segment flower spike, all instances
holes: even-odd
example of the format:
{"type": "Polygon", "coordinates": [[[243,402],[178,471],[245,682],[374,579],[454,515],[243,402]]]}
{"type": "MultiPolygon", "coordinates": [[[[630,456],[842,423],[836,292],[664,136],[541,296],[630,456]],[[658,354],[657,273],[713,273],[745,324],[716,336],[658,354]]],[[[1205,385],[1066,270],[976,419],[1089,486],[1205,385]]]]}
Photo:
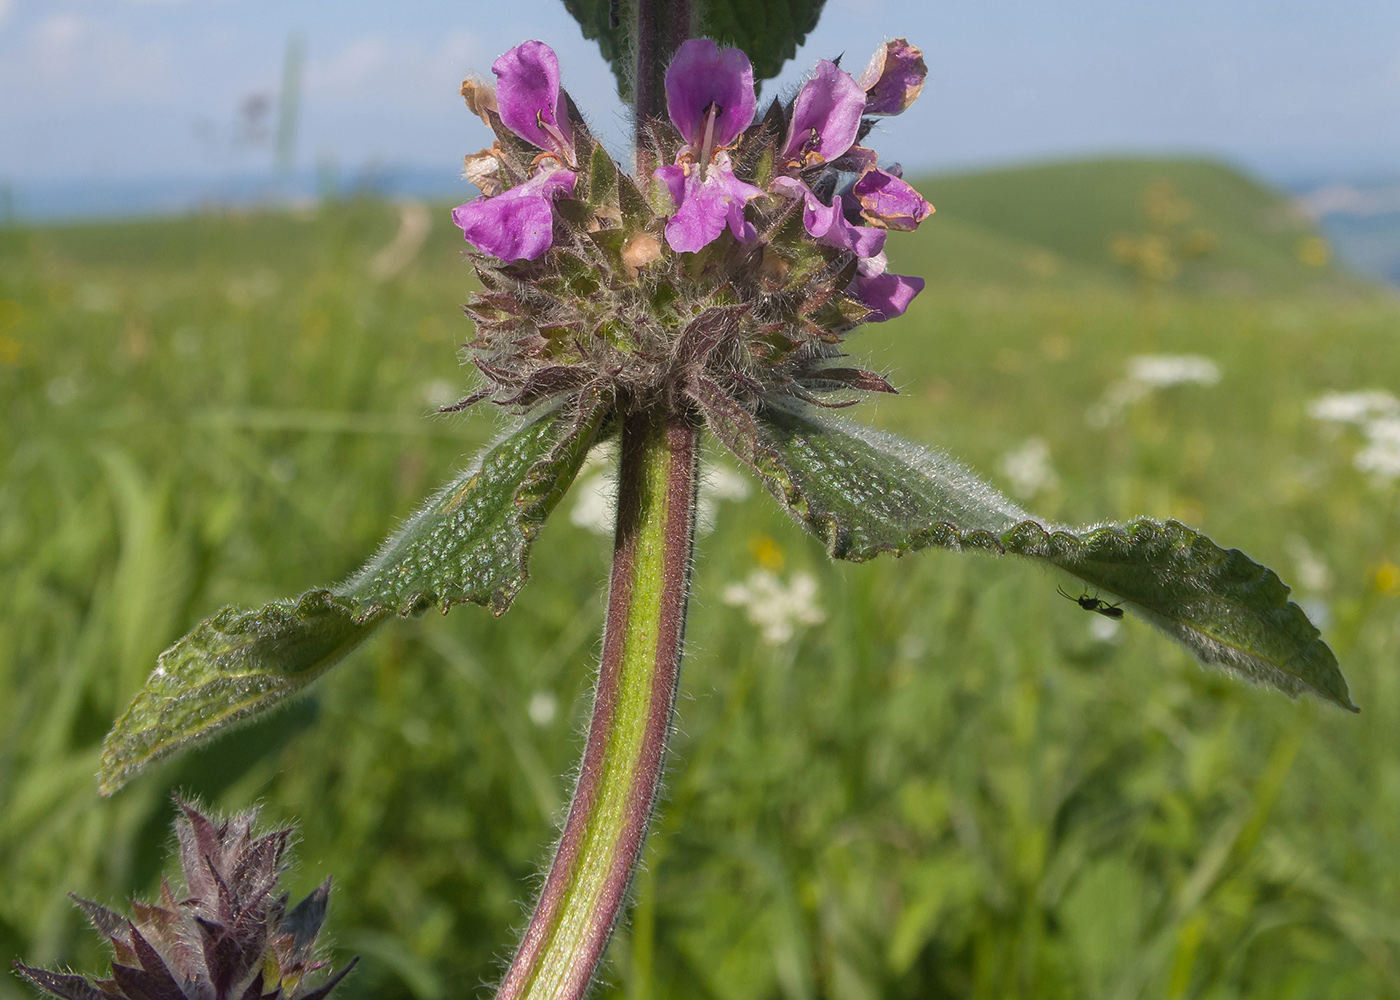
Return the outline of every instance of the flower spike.
{"type": "MultiPolygon", "coordinates": [[[[548,47],[528,41],[495,61],[497,87],[488,98],[479,83],[465,89],[497,133],[494,145],[466,158],[465,173],[488,195],[455,209],[453,217],[471,245],[483,290],[466,304],[477,329],[469,357],[484,383],[445,410],[458,411],[487,400],[519,412],[547,404],[631,414],[655,405],[695,414],[753,412],[777,398],[824,406],[847,406],[863,393],[893,391],[885,380],[842,363],[841,340],[858,325],[899,317],[923,286],[919,279],[889,274],[884,252],[890,232],[914,230],[933,210],[893,164],[881,170],[876,153],[857,144],[869,88],[830,61],[822,61],[790,106],[777,103],[758,121],[753,68],[744,51],[693,38],[680,45],[664,76],[665,119],[640,123],[653,166],[650,192],[617,169],[558,86],[558,65],[548,47]]],[[[906,66],[905,49],[886,47],[892,66],[906,66]]]]}

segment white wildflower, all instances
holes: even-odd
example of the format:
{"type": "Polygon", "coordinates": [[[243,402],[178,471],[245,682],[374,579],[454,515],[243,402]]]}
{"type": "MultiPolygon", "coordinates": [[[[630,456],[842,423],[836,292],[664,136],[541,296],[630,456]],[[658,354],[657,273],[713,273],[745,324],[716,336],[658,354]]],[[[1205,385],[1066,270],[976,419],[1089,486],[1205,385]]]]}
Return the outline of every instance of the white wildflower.
{"type": "Polygon", "coordinates": [[[1357,469],[1372,476],[1377,485],[1385,486],[1400,478],[1400,399],[1387,391],[1375,389],[1349,392],[1328,392],[1308,403],[1308,416],[1325,423],[1358,425],[1365,439],[1365,446],[1355,454],[1353,462],[1357,469]]]}
{"type": "Polygon", "coordinates": [[[1038,437],[1033,437],[1001,456],[998,466],[999,472],[1009,482],[1012,493],[1021,499],[1028,499],[1043,491],[1055,489],[1059,484],[1059,477],[1052,465],[1049,447],[1045,441],[1038,437]]]}
{"type": "Polygon", "coordinates": [[[798,626],[818,625],[825,620],[825,612],[817,603],[818,586],[814,577],[805,573],[793,574],[790,583],[784,583],[778,576],[764,569],[754,569],[745,581],[728,584],[722,593],[723,603],[743,607],[749,620],[760,629],[763,640],[769,644],[780,645],[792,639],[798,626]]]}
{"type": "Polygon", "coordinates": [[[1368,421],[1363,429],[1367,439],[1367,445],[1355,455],[1354,464],[1362,472],[1371,474],[1385,485],[1400,478],[1400,417],[1390,417],[1368,421]]]}
{"type": "Polygon", "coordinates": [[[697,502],[697,529],[702,534],[707,534],[714,529],[717,520],[719,505],[723,502],[741,502],[749,497],[751,490],[750,481],[724,464],[709,464],[702,475],[697,502]]]}
{"type": "Polygon", "coordinates": [[[1323,591],[1330,588],[1332,581],[1330,569],[1323,558],[1301,536],[1293,535],[1286,540],[1287,549],[1294,565],[1298,583],[1301,589],[1309,591],[1323,591]]]}
{"type": "Polygon", "coordinates": [[[80,393],[79,387],[76,379],[71,376],[59,376],[49,381],[46,388],[46,394],[50,402],[57,406],[66,406],[75,400],[80,393]]]}
{"type": "Polygon", "coordinates": [[[599,471],[585,477],[581,477],[575,489],[577,499],[570,513],[570,520],[572,524],[603,536],[613,535],[616,506],[617,488],[614,476],[607,471],[599,471]]]}
{"type": "Polygon", "coordinates": [[[548,726],[556,718],[558,711],[558,702],[556,697],[551,691],[539,690],[532,695],[527,707],[527,715],[535,725],[542,728],[548,726]]]}
{"type": "Polygon", "coordinates": [[[1158,389],[1183,384],[1196,384],[1204,386],[1214,386],[1220,381],[1221,373],[1215,362],[1208,358],[1197,355],[1139,355],[1128,360],[1128,379],[1154,389],[1158,389]]]}
{"type": "Polygon", "coordinates": [[[1361,425],[1377,419],[1400,417],[1400,400],[1390,393],[1380,390],[1349,392],[1328,392],[1309,403],[1307,411],[1311,418],[1325,422],[1355,424],[1361,425]]]}
{"type": "Polygon", "coordinates": [[[576,498],[570,513],[571,524],[603,536],[611,536],[614,530],[617,490],[615,475],[617,448],[615,440],[609,440],[591,450],[582,467],[573,491],[576,498]]]}
{"type": "Polygon", "coordinates": [[[435,410],[456,402],[462,397],[453,383],[445,379],[433,379],[424,384],[422,388],[422,397],[426,405],[435,410]]]}
{"type": "Polygon", "coordinates": [[[1157,390],[1179,385],[1191,384],[1209,387],[1219,383],[1221,375],[1218,365],[1211,359],[1198,355],[1138,355],[1129,359],[1126,378],[1109,386],[1102,401],[1091,407],[1086,416],[1090,426],[1105,427],[1114,422],[1125,409],[1157,390]]]}
{"type": "Polygon", "coordinates": [[[1122,627],[1121,621],[1096,614],[1088,624],[1088,630],[1092,639],[1098,642],[1109,643],[1117,641],[1122,627]]]}
{"type": "MultiPolygon", "coordinates": [[[[617,497],[616,466],[617,450],[615,441],[608,441],[591,452],[581,470],[575,490],[576,499],[570,514],[570,523],[603,536],[611,536],[614,530],[617,497]]],[[[720,502],[745,500],[749,495],[751,487],[748,480],[725,465],[711,465],[703,472],[697,503],[697,530],[703,534],[714,530],[720,502]]]]}

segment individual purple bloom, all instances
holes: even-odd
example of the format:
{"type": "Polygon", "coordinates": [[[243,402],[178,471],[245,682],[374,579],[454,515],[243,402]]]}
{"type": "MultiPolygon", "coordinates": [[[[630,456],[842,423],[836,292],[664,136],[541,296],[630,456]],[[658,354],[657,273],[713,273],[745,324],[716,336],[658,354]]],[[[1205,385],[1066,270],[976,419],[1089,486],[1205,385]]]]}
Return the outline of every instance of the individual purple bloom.
{"type": "Polygon", "coordinates": [[[802,169],[833,161],[849,150],[855,142],[866,101],[866,93],[851,76],[829,60],[820,60],[813,77],[803,85],[793,105],[792,117],[782,155],[787,166],[802,169]]]}
{"type": "Polygon", "coordinates": [[[935,210],[911,185],[902,180],[896,167],[892,172],[873,168],[861,175],[845,197],[853,200],[859,211],[859,216],[875,227],[911,232],[935,210]]]}
{"type": "Polygon", "coordinates": [[[681,45],[667,72],[665,82],[668,115],[687,143],[680,150],[675,164],[657,168],[653,175],[665,183],[677,207],[666,227],[666,241],[676,252],[696,252],[717,238],[727,226],[739,242],[750,242],[757,236],[754,227],[744,219],[744,204],[764,194],[761,189],[736,178],[727,150],[753,121],[756,104],[751,63],[745,54],[737,48],[720,49],[714,41],[692,38],[681,45]]]}
{"type": "Polygon", "coordinates": [[[568,165],[575,165],[571,126],[559,103],[559,65],[554,51],[543,42],[530,40],[510,49],[493,63],[492,70],[499,79],[496,91],[496,100],[501,121],[521,138],[557,156],[568,165]]]}
{"type": "Polygon", "coordinates": [[[720,49],[715,42],[707,39],[691,39],[682,43],[666,73],[665,82],[668,115],[688,145],[698,153],[708,144],[711,149],[728,146],[753,122],[756,106],[752,66],[747,56],[738,48],[720,49]]]}
{"type": "Polygon", "coordinates": [[[465,239],[482,251],[503,260],[536,259],[549,249],[553,241],[553,221],[552,200],[558,195],[572,195],[577,176],[575,172],[561,168],[539,172],[523,183],[490,197],[478,198],[453,210],[452,219],[463,231],[465,239]]]}
{"type": "Polygon", "coordinates": [[[922,278],[888,273],[886,256],[882,253],[870,259],[858,261],[857,272],[850,289],[871,311],[868,322],[881,322],[900,316],[906,311],[912,299],[924,289],[925,283],[922,278]]]}
{"type": "Polygon", "coordinates": [[[820,243],[845,249],[862,258],[873,257],[882,251],[886,237],[885,231],[879,229],[851,224],[844,216],[840,199],[835,199],[833,204],[827,205],[805,184],[797,178],[777,177],[772,183],[773,190],[791,199],[804,199],[803,220],[806,231],[820,243]]]}
{"type": "Polygon", "coordinates": [[[553,199],[560,194],[571,196],[578,174],[569,168],[576,164],[571,127],[560,103],[559,70],[556,54],[546,43],[529,40],[509,50],[492,65],[499,82],[491,101],[487,101],[480,85],[462,87],[470,107],[495,110],[503,123],[520,137],[548,154],[538,158],[531,178],[508,190],[500,191],[499,145],[467,158],[464,165],[466,176],[483,189],[483,197],[453,209],[453,221],[463,230],[465,239],[482,251],[503,260],[536,259],[549,249],[553,241],[553,199]]]}
{"type": "Polygon", "coordinates": [[[919,95],[923,87],[927,73],[921,50],[901,38],[886,43],[877,51],[855,82],[866,92],[866,101],[863,113],[867,115],[896,115],[907,109],[919,95]]]}
{"type": "Polygon", "coordinates": [[[756,238],[756,229],[744,217],[744,206],[748,201],[763,195],[762,189],[739,180],[734,174],[727,153],[720,153],[705,173],[696,164],[682,163],[658,168],[653,174],[664,182],[677,206],[677,210],[667,222],[665,233],[668,245],[677,252],[696,252],[718,238],[727,224],[737,241],[748,243],[756,238]]]}
{"type": "Polygon", "coordinates": [[[821,60],[813,77],[804,84],[794,103],[787,137],[782,154],[781,173],[770,183],[771,190],[788,198],[804,200],[804,224],[807,232],[823,244],[844,248],[863,258],[879,253],[885,244],[883,231],[855,224],[845,217],[843,201],[839,198],[826,205],[796,173],[841,159],[838,169],[845,169],[858,162],[858,170],[874,166],[874,153],[855,145],[866,93],[833,62],[821,60]],[[863,155],[851,158],[856,151],[863,155]]]}

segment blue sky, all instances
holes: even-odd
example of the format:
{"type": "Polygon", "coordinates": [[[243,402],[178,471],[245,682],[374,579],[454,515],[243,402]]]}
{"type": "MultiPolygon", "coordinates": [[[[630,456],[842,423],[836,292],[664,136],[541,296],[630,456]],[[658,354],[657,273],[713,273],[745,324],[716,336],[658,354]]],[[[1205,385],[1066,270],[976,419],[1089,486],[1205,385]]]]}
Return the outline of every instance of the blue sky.
{"type": "MultiPolygon", "coordinates": [[[[1393,0],[1059,0],[985,0],[976,4],[909,0],[830,0],[822,22],[776,86],[792,86],[817,58],[846,51],[849,65],[859,66],[885,37],[907,36],[925,50],[931,73],[923,98],[906,116],[888,121],[876,142],[884,155],[916,170],[1113,151],[1174,151],[1220,155],[1279,179],[1400,175],[1400,4],[1393,0]]],[[[559,51],[566,85],[608,141],[621,145],[628,129],[602,60],[555,0],[342,2],[298,0],[0,0],[0,181],[115,179],[263,171],[271,160],[266,147],[239,140],[239,109],[251,95],[276,92],[288,36],[303,36],[308,60],[296,164],[333,163],[345,175],[372,165],[452,170],[487,138],[456,92],[468,70],[487,71],[497,53],[528,36],[545,39],[559,51]]]]}

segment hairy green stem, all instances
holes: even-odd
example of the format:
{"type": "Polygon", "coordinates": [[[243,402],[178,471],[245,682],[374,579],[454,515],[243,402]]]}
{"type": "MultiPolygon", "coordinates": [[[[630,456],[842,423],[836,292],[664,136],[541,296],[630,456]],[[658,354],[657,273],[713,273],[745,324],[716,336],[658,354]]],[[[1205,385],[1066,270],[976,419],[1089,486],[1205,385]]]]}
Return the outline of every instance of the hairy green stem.
{"type": "Polygon", "coordinates": [[[499,991],[498,1000],[580,998],[586,993],[613,930],[643,845],[662,778],[681,658],[692,562],[697,459],[697,430],[689,421],[641,413],[628,418],[623,427],[615,546],[603,648],[589,733],[568,818],[534,914],[499,991]]]}

